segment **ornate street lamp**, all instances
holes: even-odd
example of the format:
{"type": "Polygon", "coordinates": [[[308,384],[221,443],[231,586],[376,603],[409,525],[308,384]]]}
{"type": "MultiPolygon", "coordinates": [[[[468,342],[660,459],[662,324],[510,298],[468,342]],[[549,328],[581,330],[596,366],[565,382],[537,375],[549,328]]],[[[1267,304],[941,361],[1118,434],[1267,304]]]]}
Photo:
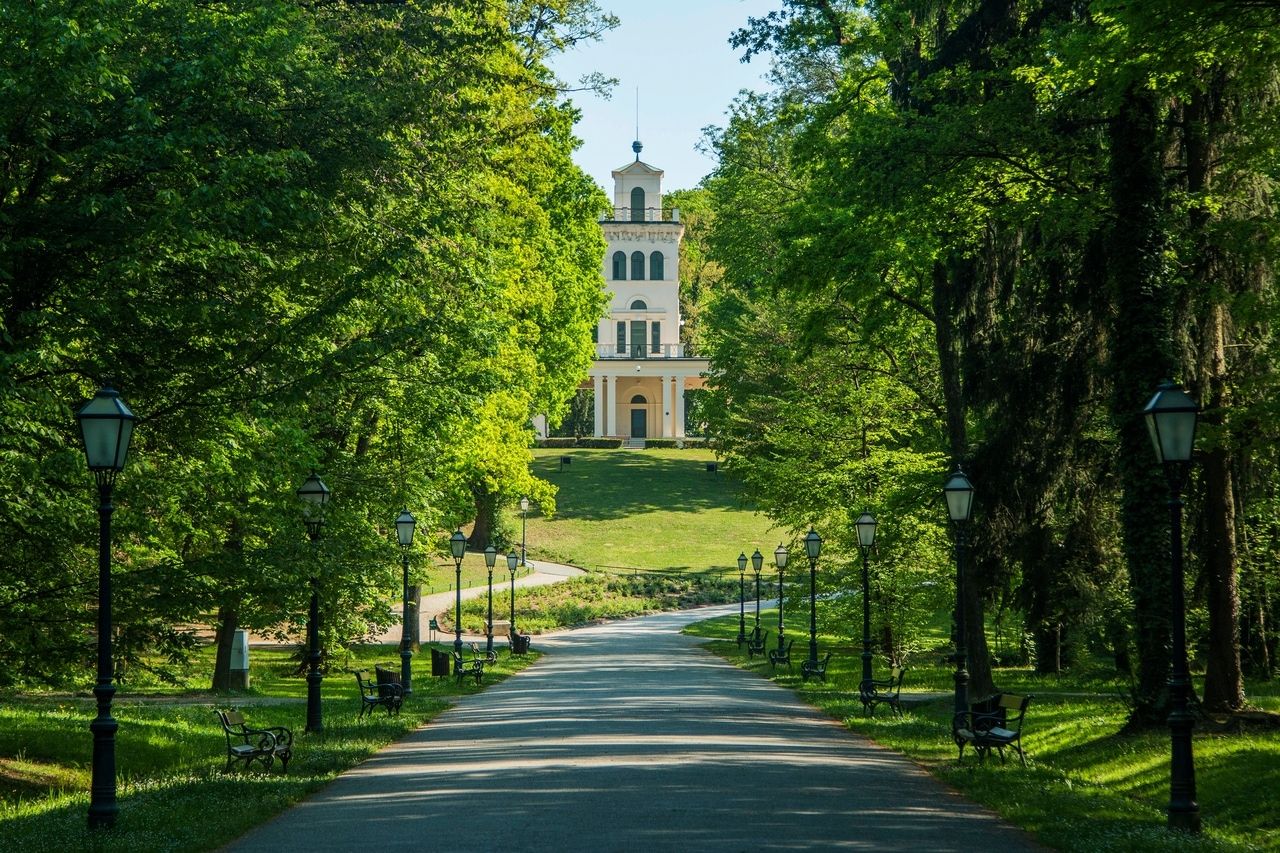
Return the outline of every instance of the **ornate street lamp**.
{"type": "Polygon", "coordinates": [[[874,544],[877,522],[869,512],[863,512],[855,522],[855,526],[862,555],[863,638],[862,667],[862,681],[860,688],[864,696],[870,689],[873,676],[870,627],[868,555],[874,544]]]}
{"type": "Polygon", "coordinates": [[[510,610],[510,630],[513,637],[517,635],[515,616],[515,577],[519,559],[514,549],[507,554],[507,566],[510,573],[511,583],[510,610]]]}
{"type": "Polygon", "coordinates": [[[522,533],[521,544],[520,563],[522,567],[526,564],[525,556],[527,511],[531,505],[527,497],[522,497],[520,501],[520,506],[522,514],[522,533]]]}
{"type": "Polygon", "coordinates": [[[811,609],[809,655],[810,666],[816,669],[818,653],[816,635],[816,564],[820,555],[822,546],[822,539],[812,527],[803,540],[810,566],[810,595],[811,609]]]}
{"type": "Polygon", "coordinates": [[[1170,550],[1172,574],[1172,668],[1168,683],[1172,704],[1168,722],[1171,733],[1171,787],[1167,826],[1193,834],[1199,833],[1201,826],[1200,813],[1197,801],[1192,743],[1193,717],[1187,706],[1191,688],[1186,649],[1184,574],[1182,548],[1182,489],[1189,474],[1199,410],[1197,402],[1170,381],[1162,382],[1143,411],[1158,461],[1164,466],[1170,493],[1170,550]]]}
{"type": "Polygon", "coordinates": [[[113,510],[112,495],[116,475],[124,468],[136,418],[114,389],[104,386],[76,414],[88,468],[93,473],[99,494],[99,545],[98,558],[99,580],[97,633],[98,646],[97,679],[93,692],[97,701],[97,715],[89,727],[93,735],[91,793],[88,820],[90,828],[113,827],[118,810],[116,795],[115,734],[119,725],[111,715],[113,695],[112,602],[110,566],[110,523],[113,510]]]}
{"type": "Polygon", "coordinates": [[[491,542],[484,551],[484,558],[488,574],[488,610],[486,640],[486,653],[491,653],[493,649],[493,573],[496,562],[497,550],[491,542]]]}
{"type": "Polygon", "coordinates": [[[740,614],[739,631],[736,641],[739,647],[746,640],[745,629],[745,569],[748,561],[745,552],[741,552],[737,560],[740,573],[740,614]]]}
{"type": "Polygon", "coordinates": [[[461,628],[461,566],[466,548],[466,535],[458,528],[450,538],[450,545],[451,553],[455,563],[455,591],[456,595],[455,612],[455,639],[454,643],[455,659],[455,673],[461,671],[461,655],[462,651],[461,628]]]}
{"type": "Polygon", "coordinates": [[[757,547],[751,558],[751,562],[755,578],[756,603],[754,632],[755,636],[755,641],[758,645],[761,642],[759,624],[760,596],[760,581],[763,562],[763,556],[757,547]]]}
{"type": "Polygon", "coordinates": [[[967,686],[969,678],[967,671],[967,646],[965,634],[964,603],[964,567],[966,526],[971,517],[974,488],[958,465],[944,485],[943,489],[948,511],[955,533],[956,585],[956,660],[954,710],[957,715],[968,713],[967,686]]]}
{"type": "Polygon", "coordinates": [[[308,656],[306,732],[319,732],[323,730],[321,695],[321,683],[323,679],[320,669],[322,655],[319,643],[318,577],[315,573],[317,559],[316,554],[324,522],[324,510],[331,496],[330,490],[313,470],[296,494],[303,501],[304,521],[312,547],[313,572],[310,579],[311,594],[308,621],[308,656]]]}
{"type": "Polygon", "coordinates": [[[412,693],[411,678],[411,651],[410,614],[411,608],[408,569],[409,565],[409,549],[412,545],[417,519],[405,508],[395,522],[398,543],[401,547],[403,583],[403,597],[401,654],[401,679],[404,696],[412,693]]]}
{"type": "Polygon", "coordinates": [[[789,551],[781,542],[774,553],[775,557],[775,564],[778,570],[778,650],[781,654],[784,650],[783,642],[784,638],[783,605],[784,579],[784,571],[789,558],[789,551]]]}

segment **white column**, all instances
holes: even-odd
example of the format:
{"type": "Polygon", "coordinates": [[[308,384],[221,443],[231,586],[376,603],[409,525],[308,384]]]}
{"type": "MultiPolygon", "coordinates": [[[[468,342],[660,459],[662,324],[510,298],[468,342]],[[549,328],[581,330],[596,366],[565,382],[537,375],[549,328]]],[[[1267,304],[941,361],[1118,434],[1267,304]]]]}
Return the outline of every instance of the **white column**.
{"type": "Polygon", "coordinates": [[[607,426],[605,434],[609,436],[618,436],[617,421],[617,376],[606,375],[604,385],[606,392],[606,422],[607,426]]]}
{"type": "Polygon", "coordinates": [[[660,424],[658,431],[660,437],[664,438],[673,436],[670,430],[672,403],[671,397],[672,385],[672,378],[664,374],[660,379],[662,391],[661,399],[660,424]]]}
{"type": "Polygon", "coordinates": [[[604,424],[604,386],[602,374],[597,373],[594,377],[594,420],[593,435],[598,438],[603,436],[604,424]]]}
{"type": "Polygon", "coordinates": [[[679,438],[685,438],[685,384],[684,377],[676,377],[676,399],[675,426],[674,437],[679,438]]]}

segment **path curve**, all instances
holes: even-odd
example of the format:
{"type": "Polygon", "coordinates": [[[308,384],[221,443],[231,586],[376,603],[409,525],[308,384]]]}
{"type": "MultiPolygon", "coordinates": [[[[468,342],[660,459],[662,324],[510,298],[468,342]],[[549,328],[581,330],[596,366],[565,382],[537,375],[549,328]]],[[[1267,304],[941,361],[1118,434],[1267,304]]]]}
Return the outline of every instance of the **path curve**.
{"type": "Polygon", "coordinates": [[[908,759],[863,739],[798,700],[795,694],[698,648],[699,639],[678,634],[684,624],[737,610],[736,605],[636,618],[536,639],[544,658],[500,684],[463,698],[454,708],[337,779],[333,784],[228,847],[238,853],[290,849],[365,850],[376,837],[378,850],[405,851],[442,846],[464,851],[734,851],[835,849],[956,851],[992,848],[1012,852],[1041,850],[1026,835],[937,782],[908,759]]]}
{"type": "MultiPolygon", "coordinates": [[[[526,564],[535,570],[530,574],[516,579],[515,583],[517,590],[557,583],[586,574],[584,570],[577,567],[540,560],[526,559],[526,564]]],[[[429,634],[429,620],[443,612],[451,612],[456,602],[455,590],[433,593],[422,597],[419,609],[419,635],[425,643],[429,634]]],[[[380,643],[399,643],[401,638],[401,625],[395,624],[377,636],[374,641],[380,643]]],[[[461,597],[464,601],[486,596],[487,584],[463,588],[461,597]]],[[[504,566],[501,586],[495,569],[494,591],[510,588],[510,577],[504,566]]],[[[495,620],[506,618],[504,613],[495,613],[495,620]]]]}

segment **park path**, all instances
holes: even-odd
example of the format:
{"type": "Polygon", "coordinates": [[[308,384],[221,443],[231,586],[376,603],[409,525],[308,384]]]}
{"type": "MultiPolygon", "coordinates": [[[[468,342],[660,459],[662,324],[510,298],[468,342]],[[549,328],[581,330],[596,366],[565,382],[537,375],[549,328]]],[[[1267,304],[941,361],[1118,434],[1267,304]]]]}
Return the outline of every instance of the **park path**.
{"type": "Polygon", "coordinates": [[[867,742],[799,701],[793,693],[697,648],[698,639],[678,634],[683,625],[737,608],[719,607],[652,616],[535,638],[544,658],[504,682],[464,698],[452,709],[227,848],[238,853],[285,850],[432,850],[570,853],[574,851],[963,850],[1040,851],[1029,837],[944,787],[905,758],[867,742]]]}
{"type": "MultiPolygon", "coordinates": [[[[530,574],[516,579],[515,584],[517,590],[561,582],[586,573],[582,569],[572,566],[526,558],[526,564],[535,570],[530,574]]],[[[450,589],[422,596],[418,612],[419,622],[419,636],[423,642],[429,641],[429,620],[444,611],[452,611],[456,603],[455,592],[450,589]]],[[[401,625],[395,624],[373,640],[379,643],[399,643],[401,638],[401,625]]],[[[510,590],[510,577],[503,562],[501,573],[495,568],[494,591],[510,590]]],[[[486,596],[488,589],[487,584],[462,588],[461,600],[469,600],[486,596]]],[[[507,619],[505,612],[494,612],[495,621],[507,619]]]]}

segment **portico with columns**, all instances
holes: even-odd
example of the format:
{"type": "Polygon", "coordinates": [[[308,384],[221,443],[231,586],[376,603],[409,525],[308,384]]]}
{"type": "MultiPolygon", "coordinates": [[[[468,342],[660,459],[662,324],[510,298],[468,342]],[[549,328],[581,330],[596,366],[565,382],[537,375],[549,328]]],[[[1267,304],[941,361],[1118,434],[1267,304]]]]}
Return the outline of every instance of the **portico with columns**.
{"type": "Polygon", "coordinates": [[[708,360],[696,357],[680,339],[681,326],[678,273],[684,225],[680,222],[678,209],[664,209],[661,184],[663,172],[640,160],[641,143],[634,142],[635,161],[613,171],[614,203],[612,211],[601,218],[600,224],[608,245],[602,271],[611,297],[608,314],[600,320],[595,333],[596,355],[585,387],[594,390],[594,436],[632,439],[685,437],[685,391],[704,386],[708,360]]]}

